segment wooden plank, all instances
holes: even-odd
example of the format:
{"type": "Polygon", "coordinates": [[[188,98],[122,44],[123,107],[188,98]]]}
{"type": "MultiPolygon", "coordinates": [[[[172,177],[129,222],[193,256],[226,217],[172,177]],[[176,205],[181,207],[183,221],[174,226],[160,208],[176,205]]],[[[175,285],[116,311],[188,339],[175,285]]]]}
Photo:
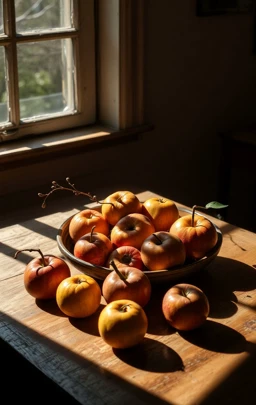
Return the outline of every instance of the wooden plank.
{"type": "MultiPolygon", "coordinates": [[[[40,216],[16,224],[14,217],[12,225],[1,228],[0,317],[0,337],[21,354],[44,374],[70,394],[82,404],[130,404],[132,400],[135,404],[188,405],[215,403],[224,404],[232,403],[243,394],[243,401],[238,403],[247,404],[255,391],[255,385],[252,381],[256,342],[256,235],[214,218],[215,223],[220,227],[223,233],[223,245],[219,255],[206,270],[185,280],[202,288],[207,295],[210,303],[210,315],[206,323],[197,330],[185,333],[179,333],[167,325],[161,311],[161,301],[164,294],[171,285],[154,286],[151,300],[145,309],[149,320],[149,329],[141,345],[128,350],[114,350],[103,342],[99,335],[97,327],[98,316],[105,303],[103,297],[99,310],[89,318],[77,320],[68,318],[61,313],[55,301],[40,302],[33,299],[25,290],[23,283],[23,272],[26,264],[34,254],[21,254],[16,260],[12,257],[16,250],[23,248],[32,248],[35,243],[44,250],[59,255],[55,237],[57,229],[64,220],[78,209],[71,204],[67,209],[47,214],[43,211],[40,216]]],[[[154,195],[147,191],[139,195],[142,200],[154,195]]],[[[80,272],[72,267],[72,274],[80,272]]]]}

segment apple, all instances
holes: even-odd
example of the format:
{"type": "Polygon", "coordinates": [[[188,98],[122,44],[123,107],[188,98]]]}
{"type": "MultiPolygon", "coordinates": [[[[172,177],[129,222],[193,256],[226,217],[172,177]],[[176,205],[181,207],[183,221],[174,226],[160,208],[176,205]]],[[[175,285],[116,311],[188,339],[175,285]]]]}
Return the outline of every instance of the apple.
{"type": "Polygon", "coordinates": [[[209,314],[210,308],[208,298],[202,290],[196,286],[190,284],[183,283],[172,286],[165,294],[162,301],[162,312],[167,322],[174,328],[180,331],[189,331],[200,327],[206,320],[209,314]]]}
{"type": "Polygon", "coordinates": [[[86,234],[79,239],[77,241],[74,246],[74,256],[80,259],[95,265],[98,266],[104,266],[107,259],[109,255],[113,250],[113,246],[109,238],[105,235],[99,232],[94,232],[94,226],[90,233],[86,234]]]}
{"type": "Polygon", "coordinates": [[[154,226],[156,231],[169,231],[171,226],[179,217],[179,212],[177,207],[175,203],[171,200],[166,198],[160,197],[153,197],[146,200],[142,205],[142,213],[150,218],[154,226]]]}
{"type": "Polygon", "coordinates": [[[110,263],[114,260],[117,267],[122,266],[128,266],[138,268],[139,270],[143,270],[144,266],[143,262],[141,258],[141,254],[140,250],[132,246],[121,246],[119,247],[114,249],[110,254],[108,258],[106,263],[106,267],[110,267],[110,263]]]}
{"type": "Polygon", "coordinates": [[[101,207],[101,211],[103,216],[107,221],[110,225],[114,226],[121,218],[131,213],[141,212],[142,203],[139,200],[137,196],[133,193],[129,191],[116,191],[108,196],[108,197],[104,199],[101,207]]]}
{"type": "Polygon", "coordinates": [[[146,215],[139,213],[131,213],[121,218],[112,229],[110,235],[110,239],[113,244],[117,247],[124,246],[132,246],[140,250],[141,245],[146,238],[155,231],[154,225],[151,221],[146,215]]]}
{"type": "Polygon", "coordinates": [[[153,233],[146,238],[143,242],[141,246],[141,257],[143,262],[147,269],[151,271],[167,269],[176,266],[184,264],[186,258],[186,254],[185,247],[183,243],[177,236],[173,235],[169,232],[165,231],[159,231],[153,233]]]}
{"type": "Polygon", "coordinates": [[[110,229],[110,225],[104,218],[102,214],[96,210],[92,209],[86,209],[79,212],[73,216],[70,222],[69,227],[69,234],[72,240],[75,242],[79,239],[85,234],[89,233],[94,225],[95,227],[95,231],[105,234],[107,236],[109,236],[110,229]]]}
{"type": "Polygon", "coordinates": [[[58,306],[62,312],[66,315],[70,317],[77,318],[82,318],[87,317],[95,313],[100,306],[101,298],[101,289],[97,281],[93,278],[85,274],[77,274],[69,277],[63,280],[59,285],[56,292],[56,301],[58,306]]]}
{"type": "Polygon", "coordinates": [[[115,300],[124,299],[129,299],[136,302],[143,307],[149,302],[151,295],[151,283],[149,279],[145,273],[137,268],[128,266],[124,266],[117,268],[114,261],[111,261],[111,266],[115,269],[109,273],[104,280],[102,286],[102,294],[105,299],[107,303],[109,303],[115,300]]]}
{"type": "Polygon", "coordinates": [[[187,259],[191,260],[195,260],[203,258],[206,254],[209,251],[216,245],[218,238],[217,231],[213,223],[208,219],[202,215],[195,214],[196,205],[193,208],[192,214],[189,214],[182,216],[174,222],[170,228],[170,233],[177,236],[181,239],[184,244],[186,251],[186,255],[187,259]]]}
{"type": "Polygon", "coordinates": [[[135,302],[127,299],[113,301],[106,305],[101,312],[98,321],[98,329],[100,335],[105,342],[113,348],[120,349],[130,348],[138,344],[143,340],[148,328],[148,318],[143,308],[135,302]]]}
{"type": "Polygon", "coordinates": [[[67,263],[62,259],[53,255],[44,255],[40,249],[24,249],[16,252],[14,257],[16,259],[18,255],[22,252],[26,251],[31,252],[38,252],[40,256],[33,259],[26,265],[23,278],[25,288],[30,295],[37,299],[51,299],[55,298],[57,288],[61,281],[70,276],[71,272],[69,267],[67,263]]]}

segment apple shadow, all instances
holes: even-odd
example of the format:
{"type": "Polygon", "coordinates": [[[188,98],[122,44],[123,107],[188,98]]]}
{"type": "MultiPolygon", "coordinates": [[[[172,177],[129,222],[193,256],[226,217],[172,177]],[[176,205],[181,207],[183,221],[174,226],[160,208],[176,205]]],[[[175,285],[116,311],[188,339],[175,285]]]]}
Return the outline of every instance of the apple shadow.
{"type": "Polygon", "coordinates": [[[170,287],[166,285],[160,285],[156,286],[152,285],[152,291],[150,300],[144,308],[146,314],[148,319],[148,328],[147,333],[161,336],[168,335],[175,333],[175,330],[171,328],[164,317],[162,309],[162,301],[165,293],[170,287]]]}
{"type": "Polygon", "coordinates": [[[37,298],[36,303],[39,308],[48,313],[55,316],[68,318],[70,323],[77,329],[85,333],[96,336],[100,336],[98,329],[98,321],[100,313],[105,306],[105,305],[101,304],[95,313],[90,316],[83,318],[75,318],[69,317],[62,312],[59,308],[55,299],[49,300],[38,300],[37,298]]]}
{"type": "Polygon", "coordinates": [[[106,305],[101,304],[100,305],[96,312],[90,316],[83,318],[69,318],[70,323],[77,329],[85,333],[95,336],[99,337],[98,322],[99,316],[102,310],[105,306],[106,305]]]}
{"type": "MultiPolygon", "coordinates": [[[[213,318],[217,318],[221,319],[230,317],[236,313],[238,309],[237,306],[238,300],[235,291],[242,292],[253,291],[256,287],[256,272],[253,266],[250,266],[237,260],[217,256],[213,262],[202,271],[182,281],[196,285],[204,291],[208,298],[210,305],[210,312],[209,316],[213,318]]],[[[249,307],[256,309],[256,305],[252,306],[249,307]]],[[[248,299],[250,299],[250,294],[248,294],[248,299]]]]}
{"type": "Polygon", "coordinates": [[[135,368],[150,372],[167,373],[169,372],[182,371],[184,370],[183,362],[180,356],[172,349],[166,345],[158,341],[145,337],[141,343],[131,348],[125,349],[112,349],[114,354],[121,360],[126,363],[135,368]]]}
{"type": "MultiPolygon", "coordinates": [[[[191,344],[216,353],[236,354],[244,352],[251,352],[255,350],[256,344],[249,342],[237,331],[227,326],[217,322],[210,320],[206,320],[206,322],[200,327],[194,330],[185,332],[178,332],[180,336],[191,344]]],[[[256,327],[253,324],[252,329],[256,327]]]]}
{"type": "Polygon", "coordinates": [[[37,306],[42,310],[52,315],[54,315],[58,317],[66,317],[66,316],[59,308],[57,304],[55,299],[45,300],[36,299],[35,301],[37,306]]]}

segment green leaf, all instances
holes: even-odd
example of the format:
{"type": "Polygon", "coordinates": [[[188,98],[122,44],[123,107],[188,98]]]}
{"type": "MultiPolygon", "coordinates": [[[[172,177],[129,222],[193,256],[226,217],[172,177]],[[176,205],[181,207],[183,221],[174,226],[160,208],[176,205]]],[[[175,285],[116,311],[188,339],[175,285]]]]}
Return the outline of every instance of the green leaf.
{"type": "Polygon", "coordinates": [[[220,209],[228,207],[228,205],[225,205],[216,201],[211,201],[213,202],[209,202],[205,207],[208,209],[209,208],[217,209],[220,209]]]}

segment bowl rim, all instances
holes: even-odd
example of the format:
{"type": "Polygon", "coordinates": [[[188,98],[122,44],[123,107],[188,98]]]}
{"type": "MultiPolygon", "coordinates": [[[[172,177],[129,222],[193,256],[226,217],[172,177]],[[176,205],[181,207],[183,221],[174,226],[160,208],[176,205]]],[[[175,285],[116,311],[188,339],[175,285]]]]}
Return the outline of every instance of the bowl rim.
{"type": "MultiPolygon", "coordinates": [[[[192,274],[206,267],[218,254],[222,245],[223,237],[221,230],[208,216],[199,212],[195,211],[195,214],[206,217],[214,226],[217,232],[218,239],[215,245],[204,257],[193,262],[173,267],[170,269],[164,269],[151,271],[149,270],[142,270],[151,280],[157,281],[158,278],[173,279],[180,276],[180,277],[192,274]]],[[[62,236],[63,229],[67,227],[72,218],[76,213],[66,219],[59,227],[56,237],[58,247],[61,252],[75,267],[78,266],[81,271],[101,280],[102,280],[113,270],[107,267],[95,265],[75,257],[67,248],[63,243],[62,236]],[[95,269],[102,271],[102,277],[94,274],[95,269]]],[[[180,213],[190,214],[192,213],[192,209],[183,208],[177,205],[177,207],[180,213]]]]}

